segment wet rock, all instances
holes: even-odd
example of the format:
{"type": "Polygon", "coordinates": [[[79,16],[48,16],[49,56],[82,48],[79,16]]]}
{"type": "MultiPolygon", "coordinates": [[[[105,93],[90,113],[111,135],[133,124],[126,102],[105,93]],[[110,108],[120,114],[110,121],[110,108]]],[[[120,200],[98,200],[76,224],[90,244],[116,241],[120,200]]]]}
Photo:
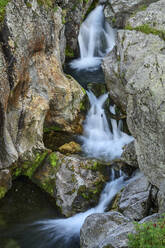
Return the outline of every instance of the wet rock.
{"type": "Polygon", "coordinates": [[[59,151],[65,154],[69,154],[80,153],[81,151],[81,146],[77,143],[73,141],[69,142],[71,143],[67,143],[59,147],[59,151]]]}
{"type": "Polygon", "coordinates": [[[10,171],[7,169],[3,169],[5,170],[0,170],[0,199],[3,198],[7,191],[11,188],[12,184],[11,175],[10,171]]]}
{"type": "Polygon", "coordinates": [[[119,203],[119,211],[123,213],[123,215],[131,219],[132,220],[140,220],[146,216],[148,212],[148,201],[150,194],[150,187],[148,182],[144,175],[140,174],[136,177],[138,178],[132,179],[132,180],[129,184],[125,186],[124,190],[122,191],[121,196],[119,203]]]}
{"type": "Polygon", "coordinates": [[[136,168],[140,167],[138,165],[137,157],[134,144],[134,141],[130,143],[129,144],[124,146],[124,149],[121,157],[121,161],[122,161],[131,166],[135,168],[136,168]]]}
{"type": "Polygon", "coordinates": [[[63,13],[63,22],[65,25],[65,33],[67,45],[66,50],[66,56],[70,57],[74,57],[74,52],[76,51],[77,47],[77,42],[80,25],[82,22],[87,12],[93,1],[93,0],[84,1],[80,1],[70,0],[69,1],[63,0],[58,0],[57,3],[62,7],[63,13]]]}
{"type": "Polygon", "coordinates": [[[48,192],[51,196],[55,198],[57,206],[59,206],[62,213],[66,216],[70,216],[78,212],[84,211],[88,209],[88,208],[97,204],[99,197],[104,185],[105,181],[109,179],[107,172],[107,166],[101,164],[94,160],[89,160],[81,158],[77,156],[66,156],[58,152],[50,154],[44,162],[36,171],[33,175],[32,180],[38,184],[42,188],[48,192]]]}
{"type": "Polygon", "coordinates": [[[164,48],[164,41],[159,38],[159,36],[148,34],[148,35],[140,32],[134,31],[122,30],[118,30],[117,35],[117,45],[110,54],[109,54],[103,59],[103,63],[102,67],[105,74],[105,80],[108,89],[110,93],[110,96],[116,104],[120,107],[123,112],[126,112],[127,102],[127,98],[128,94],[125,89],[128,82],[133,76],[137,70],[143,63],[145,57],[151,54],[161,53],[164,48]]]}
{"type": "Polygon", "coordinates": [[[125,217],[120,213],[113,211],[112,211],[108,213],[98,214],[93,214],[86,218],[86,219],[81,229],[80,238],[80,243],[81,248],[103,248],[107,247],[118,248],[125,248],[127,247],[128,237],[127,239],[128,233],[134,232],[134,225],[129,219],[125,217]]]}

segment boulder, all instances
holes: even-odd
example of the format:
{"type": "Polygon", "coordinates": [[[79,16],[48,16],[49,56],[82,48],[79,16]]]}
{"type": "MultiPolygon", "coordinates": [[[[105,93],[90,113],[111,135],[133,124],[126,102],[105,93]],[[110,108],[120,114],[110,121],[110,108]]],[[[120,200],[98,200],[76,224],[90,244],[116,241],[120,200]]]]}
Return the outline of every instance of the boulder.
{"type": "Polygon", "coordinates": [[[107,247],[112,248],[125,248],[127,247],[128,237],[127,239],[128,233],[134,232],[134,225],[129,219],[125,217],[120,213],[113,211],[110,212],[101,214],[93,214],[86,218],[86,219],[81,229],[80,236],[80,247],[83,248],[103,248],[107,247]]]}
{"type": "MultiPolygon", "coordinates": [[[[155,35],[157,30],[158,32],[156,33],[162,35],[161,34],[161,31],[163,34],[163,30],[165,33],[165,26],[164,28],[165,18],[164,11],[165,7],[165,3],[164,0],[160,0],[155,3],[150,4],[148,8],[147,8],[142,11],[137,12],[134,16],[130,17],[127,22],[127,25],[132,27],[133,28],[140,28],[147,32],[152,31],[154,32],[155,29],[155,35]]],[[[165,37],[165,34],[164,35],[165,37]]]]}
{"type": "Polygon", "coordinates": [[[80,153],[81,151],[81,146],[77,143],[73,141],[70,142],[65,144],[59,147],[59,151],[65,154],[65,153],[68,154],[80,153]]]}
{"type": "Polygon", "coordinates": [[[117,44],[113,51],[106,56],[103,60],[103,65],[102,63],[103,70],[105,74],[105,80],[108,89],[110,93],[110,96],[116,104],[120,107],[123,112],[126,112],[127,104],[127,99],[128,93],[125,88],[128,82],[132,77],[137,70],[143,63],[145,57],[152,54],[162,53],[164,48],[164,41],[158,36],[151,34],[145,34],[141,32],[125,30],[118,30],[117,35],[117,44]]]}
{"type": "Polygon", "coordinates": [[[121,197],[119,202],[119,206],[118,210],[125,216],[131,219],[132,220],[136,220],[138,221],[147,216],[148,212],[148,201],[150,194],[150,187],[148,182],[146,178],[142,174],[138,174],[138,175],[131,179],[129,183],[125,187],[121,194],[121,197]]]}
{"type": "Polygon", "coordinates": [[[128,99],[127,116],[127,120],[128,126],[132,134],[135,138],[135,146],[136,152],[138,159],[138,163],[140,168],[144,173],[152,184],[156,186],[163,192],[165,192],[165,156],[164,152],[165,142],[164,132],[165,118],[165,106],[164,102],[165,88],[164,84],[165,80],[165,55],[161,54],[152,54],[145,57],[143,63],[137,70],[127,85],[127,91],[129,95],[128,99]]]}
{"type": "Polygon", "coordinates": [[[135,146],[134,141],[124,146],[123,152],[121,156],[121,161],[125,162],[127,164],[132,167],[136,168],[140,167],[138,165],[136,152],[135,150],[135,146]]]}
{"type": "Polygon", "coordinates": [[[111,24],[113,26],[118,28],[122,28],[124,27],[127,20],[134,12],[137,12],[141,10],[141,9],[145,9],[147,6],[153,2],[158,1],[156,0],[107,0],[108,4],[107,2],[106,7],[104,11],[107,19],[111,24]]]}
{"type": "Polygon", "coordinates": [[[98,200],[105,183],[109,178],[107,171],[107,166],[100,163],[95,160],[89,160],[75,156],[66,156],[58,152],[54,152],[49,154],[43,162],[32,175],[31,180],[38,184],[42,188],[50,194],[56,201],[57,206],[61,209],[62,214],[68,217],[78,212],[86,211],[89,207],[97,205],[98,200]]]}

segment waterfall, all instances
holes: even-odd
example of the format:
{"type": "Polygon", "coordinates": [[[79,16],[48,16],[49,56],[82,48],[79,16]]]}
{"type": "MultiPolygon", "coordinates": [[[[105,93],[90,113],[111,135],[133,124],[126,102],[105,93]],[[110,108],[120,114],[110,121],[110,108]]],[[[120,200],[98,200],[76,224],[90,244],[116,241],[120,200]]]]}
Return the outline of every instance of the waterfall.
{"type": "Polygon", "coordinates": [[[105,18],[103,10],[103,5],[99,5],[90,13],[86,19],[81,25],[78,40],[80,51],[80,58],[72,61],[70,64],[71,67],[78,70],[86,69],[89,70],[93,70],[97,69],[100,64],[102,59],[106,54],[112,50],[115,44],[115,37],[113,29],[110,26],[105,20],[105,18]]]}
{"type": "MultiPolygon", "coordinates": [[[[87,157],[91,157],[101,159],[107,161],[115,159],[120,157],[123,151],[122,148],[124,145],[129,143],[133,141],[133,137],[121,131],[122,125],[121,119],[117,125],[117,120],[111,119],[112,132],[110,129],[108,123],[103,106],[105,102],[108,97],[108,93],[103,95],[98,98],[97,99],[91,91],[87,93],[91,106],[87,115],[84,125],[84,130],[83,134],[80,138],[83,144],[82,149],[87,157]]],[[[110,105],[110,112],[115,114],[115,107],[110,105]]]]}
{"type": "Polygon", "coordinates": [[[79,242],[80,230],[86,218],[90,215],[96,213],[102,213],[106,211],[106,209],[114,197],[128,182],[128,180],[125,180],[125,177],[123,173],[119,173],[118,178],[115,178],[115,174],[112,168],[111,175],[111,180],[106,185],[104,189],[101,194],[99,202],[97,206],[86,211],[87,212],[79,213],[69,218],[59,219],[50,219],[38,221],[30,225],[30,230],[35,233],[24,243],[26,243],[25,247],[30,248],[28,247],[51,248],[75,248],[79,247],[79,242]]]}

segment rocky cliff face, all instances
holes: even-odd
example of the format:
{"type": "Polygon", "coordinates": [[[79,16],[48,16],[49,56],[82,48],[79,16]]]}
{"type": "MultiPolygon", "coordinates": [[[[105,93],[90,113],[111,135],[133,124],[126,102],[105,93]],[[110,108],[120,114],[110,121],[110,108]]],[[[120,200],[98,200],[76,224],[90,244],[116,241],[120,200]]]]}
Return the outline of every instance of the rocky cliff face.
{"type": "Polygon", "coordinates": [[[165,29],[163,25],[165,21],[163,13],[164,13],[165,5],[164,1],[159,1],[153,3],[139,11],[135,12],[134,15],[127,19],[125,30],[117,30],[117,44],[113,52],[104,59],[103,66],[107,85],[111,96],[117,105],[125,112],[127,112],[127,122],[130,132],[135,138],[135,145],[138,161],[140,168],[145,174],[151,183],[164,192],[164,185],[165,179],[164,175],[165,171],[164,142],[165,139],[163,130],[165,125],[164,120],[164,95],[165,91],[164,84],[165,80],[164,76],[165,68],[165,59],[164,55],[165,45],[165,29]]]}
{"type": "Polygon", "coordinates": [[[0,144],[0,168],[7,168],[20,157],[27,157],[27,155],[32,157],[36,150],[44,150],[43,137],[43,128],[44,122],[46,127],[53,126],[60,127],[61,130],[66,130],[69,132],[76,132],[76,128],[80,123],[78,115],[80,111],[80,104],[84,94],[82,89],[74,79],[66,77],[62,71],[62,63],[64,62],[65,46],[64,25],[62,22],[62,10],[59,6],[55,9],[47,7],[43,5],[39,5],[37,1],[29,2],[21,0],[22,1],[13,1],[9,2],[6,8],[6,16],[1,24],[0,35],[0,89],[0,111],[1,116],[0,127],[1,137],[0,144]]]}

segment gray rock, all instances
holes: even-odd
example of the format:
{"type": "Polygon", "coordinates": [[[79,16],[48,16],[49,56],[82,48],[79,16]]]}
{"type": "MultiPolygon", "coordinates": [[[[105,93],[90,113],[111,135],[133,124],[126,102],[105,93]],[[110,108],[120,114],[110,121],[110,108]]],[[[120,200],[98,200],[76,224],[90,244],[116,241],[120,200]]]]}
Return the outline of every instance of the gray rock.
{"type": "Polygon", "coordinates": [[[141,173],[137,175],[137,179],[136,176],[134,180],[134,177],[129,184],[125,187],[121,194],[121,197],[119,203],[119,212],[120,210],[123,214],[125,216],[131,219],[132,220],[140,220],[146,216],[147,214],[148,208],[147,203],[149,198],[150,190],[149,184],[146,178],[141,174],[141,173]]]}
{"type": "Polygon", "coordinates": [[[152,215],[150,215],[144,218],[140,221],[139,220],[139,224],[145,223],[148,222],[157,222],[161,216],[160,214],[156,213],[152,215]]]}
{"type": "Polygon", "coordinates": [[[57,152],[55,153],[51,153],[41,166],[37,170],[33,175],[32,180],[45,190],[56,200],[56,204],[60,207],[62,213],[66,216],[70,216],[78,212],[84,211],[93,206],[97,205],[100,195],[106,181],[109,180],[109,176],[107,176],[107,166],[101,164],[95,160],[91,160],[82,158],[78,156],[66,156],[57,152]]]}
{"type": "Polygon", "coordinates": [[[137,157],[135,149],[134,141],[130,143],[129,144],[124,146],[123,152],[121,157],[121,161],[122,161],[131,166],[135,168],[136,168],[140,167],[138,166],[137,157]]]}
{"type": "Polygon", "coordinates": [[[144,58],[149,55],[152,54],[162,53],[162,51],[165,47],[164,41],[157,36],[151,34],[147,35],[141,32],[124,30],[119,30],[117,33],[117,47],[115,47],[113,51],[104,58],[102,67],[105,74],[105,81],[107,85],[108,89],[110,93],[110,96],[119,107],[125,112],[127,104],[127,93],[125,87],[127,83],[135,73],[139,67],[143,64],[144,58]]]}
{"type": "Polygon", "coordinates": [[[128,126],[132,134],[136,139],[135,144],[136,152],[140,169],[142,170],[152,184],[156,186],[163,192],[165,191],[165,155],[164,151],[165,143],[164,131],[165,119],[165,106],[164,102],[165,88],[165,73],[164,75],[165,67],[165,55],[159,54],[156,55],[152,54],[149,56],[145,57],[143,64],[137,70],[134,75],[130,80],[127,86],[127,89],[129,94],[128,101],[127,116],[127,120],[128,126]]]}
{"type": "Polygon", "coordinates": [[[127,19],[129,18],[132,13],[137,12],[140,7],[145,5],[146,6],[147,6],[153,2],[157,1],[155,0],[109,0],[107,5],[105,9],[105,14],[106,18],[108,18],[110,23],[114,26],[119,28],[123,28],[125,25],[127,19]]]}
{"type": "Polygon", "coordinates": [[[138,12],[132,17],[128,19],[127,24],[134,28],[144,25],[146,25],[151,28],[157,30],[161,31],[165,31],[165,17],[164,13],[165,5],[165,1],[163,0],[161,0],[157,2],[149,5],[149,7],[145,10],[138,12]]]}
{"type": "Polygon", "coordinates": [[[128,233],[134,232],[134,226],[132,222],[127,218],[122,215],[123,214],[116,212],[112,211],[108,213],[98,214],[94,214],[87,217],[81,229],[80,236],[80,247],[83,248],[102,248],[106,247],[117,248],[125,248],[127,247],[128,237],[127,239],[128,233]]]}

